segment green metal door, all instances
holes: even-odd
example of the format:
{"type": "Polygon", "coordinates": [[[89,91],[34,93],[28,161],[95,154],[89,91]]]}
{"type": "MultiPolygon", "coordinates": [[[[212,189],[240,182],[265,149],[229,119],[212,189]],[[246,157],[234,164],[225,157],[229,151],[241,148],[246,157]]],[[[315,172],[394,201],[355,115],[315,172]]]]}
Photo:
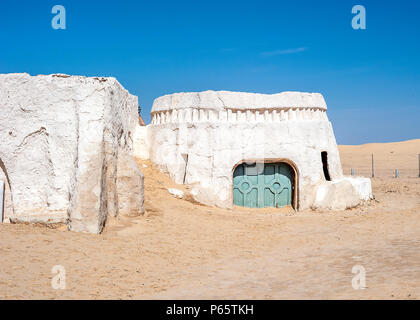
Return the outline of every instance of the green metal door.
{"type": "Polygon", "coordinates": [[[291,205],[292,197],[292,171],[290,166],[285,163],[263,163],[250,165],[246,164],[239,165],[235,170],[233,176],[233,200],[235,205],[253,208],[276,207],[278,208],[291,205]]]}

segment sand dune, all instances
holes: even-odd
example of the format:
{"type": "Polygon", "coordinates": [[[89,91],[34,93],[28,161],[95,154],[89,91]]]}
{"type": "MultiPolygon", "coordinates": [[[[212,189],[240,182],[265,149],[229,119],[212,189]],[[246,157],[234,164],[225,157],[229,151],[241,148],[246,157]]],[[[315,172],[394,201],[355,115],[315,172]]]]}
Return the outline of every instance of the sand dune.
{"type": "Polygon", "coordinates": [[[355,174],[370,177],[371,175],[371,156],[373,153],[374,159],[375,176],[380,177],[394,177],[395,169],[399,169],[399,173],[401,177],[418,177],[419,171],[420,139],[401,142],[385,143],[373,143],[356,146],[341,145],[339,148],[343,169],[345,174],[350,174],[352,167],[355,171],[355,174]]]}

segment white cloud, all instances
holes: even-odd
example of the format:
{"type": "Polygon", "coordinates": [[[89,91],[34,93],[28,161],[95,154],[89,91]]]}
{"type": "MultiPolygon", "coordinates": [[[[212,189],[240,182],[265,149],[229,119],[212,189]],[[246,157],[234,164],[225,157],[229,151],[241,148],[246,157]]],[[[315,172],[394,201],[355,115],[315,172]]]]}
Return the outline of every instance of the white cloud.
{"type": "Polygon", "coordinates": [[[293,48],[289,49],[278,50],[263,52],[260,54],[263,56],[270,56],[281,55],[292,54],[302,52],[307,50],[307,48],[305,47],[301,47],[297,48],[293,48]]]}
{"type": "Polygon", "coordinates": [[[230,52],[235,51],[235,48],[224,48],[219,50],[221,51],[219,52],[230,52]]]}

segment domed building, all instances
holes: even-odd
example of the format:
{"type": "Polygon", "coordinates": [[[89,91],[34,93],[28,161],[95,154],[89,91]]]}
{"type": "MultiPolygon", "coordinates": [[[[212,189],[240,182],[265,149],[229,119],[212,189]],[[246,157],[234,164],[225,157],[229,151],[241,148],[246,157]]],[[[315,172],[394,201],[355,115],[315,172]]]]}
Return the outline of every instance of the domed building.
{"type": "Polygon", "coordinates": [[[163,171],[167,172],[176,183],[190,185],[195,199],[205,204],[228,208],[234,205],[255,208],[292,206],[296,210],[316,208],[343,209],[357,205],[362,201],[372,198],[370,179],[362,178],[347,178],[343,176],[340,158],[332,126],[327,116],[327,105],[322,95],[317,93],[285,92],[271,95],[239,92],[215,91],[207,91],[195,93],[176,93],[155,99],[151,113],[152,120],[150,125],[140,128],[136,135],[135,151],[144,159],[148,158],[163,171]]]}

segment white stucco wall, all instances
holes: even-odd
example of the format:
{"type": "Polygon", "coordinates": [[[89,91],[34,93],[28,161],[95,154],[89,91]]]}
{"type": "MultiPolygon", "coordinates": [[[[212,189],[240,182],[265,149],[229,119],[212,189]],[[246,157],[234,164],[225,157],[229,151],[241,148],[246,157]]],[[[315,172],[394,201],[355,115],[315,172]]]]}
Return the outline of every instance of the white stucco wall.
{"type": "Polygon", "coordinates": [[[0,74],[0,166],[0,179],[6,181],[6,202],[5,219],[15,222],[21,222],[68,223],[70,230],[100,233],[108,215],[143,213],[143,175],[135,164],[133,156],[133,134],[138,121],[137,108],[137,97],[131,95],[113,78],[90,78],[64,75],[32,76],[25,74],[0,74]],[[120,205],[128,195],[124,192],[119,192],[117,187],[121,181],[125,181],[125,187],[138,195],[137,201],[131,202],[131,207],[120,205]]]}
{"type": "Polygon", "coordinates": [[[354,207],[360,204],[361,202],[370,200],[373,198],[371,182],[370,178],[358,177],[344,177],[341,179],[336,179],[332,181],[327,181],[320,184],[316,190],[316,195],[314,203],[312,207],[314,209],[345,210],[345,209],[354,207]]]}
{"type": "Polygon", "coordinates": [[[140,159],[144,160],[149,159],[149,143],[148,130],[147,126],[145,126],[137,125],[135,130],[134,133],[134,137],[133,141],[134,145],[134,156],[140,159]]]}
{"type": "Polygon", "coordinates": [[[272,95],[245,93],[207,91],[199,93],[182,93],[164,96],[155,100],[152,110],[152,122],[147,128],[147,133],[150,159],[164,171],[168,172],[175,182],[195,185],[199,200],[205,203],[225,207],[232,207],[232,178],[234,167],[243,160],[285,160],[295,164],[298,174],[298,209],[310,208],[314,203],[317,186],[325,180],[320,152],[327,151],[328,157],[329,171],[332,179],[341,179],[343,175],[338,151],[332,127],[326,114],[326,103],[321,94],[289,92],[272,95]]]}

